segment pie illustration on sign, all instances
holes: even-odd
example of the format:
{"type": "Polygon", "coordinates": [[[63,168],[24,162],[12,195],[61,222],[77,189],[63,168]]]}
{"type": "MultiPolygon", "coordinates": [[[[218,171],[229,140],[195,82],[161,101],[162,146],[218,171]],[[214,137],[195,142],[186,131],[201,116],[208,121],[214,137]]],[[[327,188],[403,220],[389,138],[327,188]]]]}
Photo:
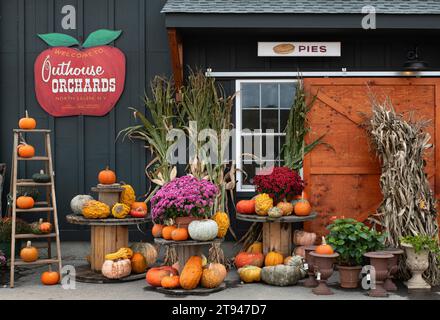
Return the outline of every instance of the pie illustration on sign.
{"type": "Polygon", "coordinates": [[[91,33],[79,49],[70,47],[80,45],[76,39],[68,35],[55,33],[38,35],[44,42],[53,47],[42,52],[37,58],[34,65],[35,85],[35,91],[38,102],[45,111],[55,117],[66,116],[83,115],[102,116],[106,114],[113,108],[123,92],[125,80],[126,62],[124,53],[116,47],[106,45],[119,37],[122,31],[117,31],[101,29],[91,33]]]}
{"type": "Polygon", "coordinates": [[[294,52],[295,48],[296,47],[292,44],[288,43],[281,43],[283,44],[279,44],[273,47],[273,51],[278,54],[289,54],[293,52],[294,52]]]}

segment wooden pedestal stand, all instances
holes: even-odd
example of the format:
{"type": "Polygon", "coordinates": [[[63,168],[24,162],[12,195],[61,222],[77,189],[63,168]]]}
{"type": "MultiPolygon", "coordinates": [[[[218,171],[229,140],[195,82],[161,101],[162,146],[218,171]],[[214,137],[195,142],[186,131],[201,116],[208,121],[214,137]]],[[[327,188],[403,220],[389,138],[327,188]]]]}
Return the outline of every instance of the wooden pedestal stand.
{"type": "Polygon", "coordinates": [[[279,218],[273,218],[266,216],[249,215],[236,213],[236,217],[238,220],[263,223],[263,253],[266,254],[271,251],[276,251],[286,256],[292,255],[293,247],[293,232],[292,223],[301,223],[305,221],[309,221],[314,219],[318,216],[315,212],[307,216],[296,216],[292,215],[288,216],[283,216],[279,218]]]}
{"type": "MultiPolygon", "coordinates": [[[[88,219],[80,215],[73,214],[65,217],[69,223],[83,225],[87,225],[91,227],[91,241],[90,268],[80,268],[77,272],[77,281],[98,283],[109,282],[115,282],[102,276],[100,272],[102,265],[105,260],[105,255],[109,253],[115,252],[122,247],[128,247],[129,238],[128,233],[128,226],[142,224],[148,222],[150,218],[131,218],[117,219],[113,218],[99,219],[88,219]]],[[[101,184],[91,190],[99,193],[98,200],[112,207],[120,198],[120,194],[123,190],[119,184],[105,186],[101,184]]],[[[116,282],[123,281],[137,280],[144,277],[145,274],[139,274],[116,280],[116,282]]]]}

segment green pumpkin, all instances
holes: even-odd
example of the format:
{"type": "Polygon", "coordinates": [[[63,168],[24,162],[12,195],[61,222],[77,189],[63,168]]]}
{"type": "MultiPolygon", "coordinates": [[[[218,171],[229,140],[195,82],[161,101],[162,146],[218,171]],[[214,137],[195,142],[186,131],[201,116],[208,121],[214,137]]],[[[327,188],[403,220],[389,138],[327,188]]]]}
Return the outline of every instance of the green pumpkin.
{"type": "Polygon", "coordinates": [[[47,183],[51,181],[50,175],[49,174],[45,174],[43,170],[39,170],[41,171],[32,175],[32,180],[37,183],[47,183]]]}

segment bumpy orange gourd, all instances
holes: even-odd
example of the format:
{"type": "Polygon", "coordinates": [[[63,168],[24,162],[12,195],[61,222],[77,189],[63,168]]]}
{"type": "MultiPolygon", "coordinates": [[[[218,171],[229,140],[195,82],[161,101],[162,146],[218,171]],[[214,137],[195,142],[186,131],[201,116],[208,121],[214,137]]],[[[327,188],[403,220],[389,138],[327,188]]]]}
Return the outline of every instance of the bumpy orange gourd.
{"type": "Polygon", "coordinates": [[[29,116],[27,109],[25,112],[25,117],[21,118],[19,121],[19,128],[25,130],[30,130],[35,129],[37,124],[35,119],[30,117],[29,116]]]}
{"type": "Polygon", "coordinates": [[[171,239],[175,241],[183,241],[187,240],[189,236],[188,231],[186,228],[175,228],[171,233],[171,239]]]}
{"type": "Polygon", "coordinates": [[[262,242],[257,241],[253,243],[252,243],[246,251],[246,252],[251,253],[263,253],[263,247],[262,242]]]}
{"type": "Polygon", "coordinates": [[[282,213],[283,216],[291,215],[294,209],[293,205],[289,202],[279,202],[276,207],[280,209],[282,213]]]}
{"type": "Polygon", "coordinates": [[[236,255],[235,260],[234,262],[237,268],[237,269],[247,265],[251,265],[259,267],[262,267],[264,263],[264,255],[261,253],[256,253],[240,252],[240,253],[236,255]]]}
{"type": "Polygon", "coordinates": [[[267,216],[269,211],[273,206],[273,200],[268,194],[264,193],[257,195],[255,199],[255,211],[257,215],[266,216],[267,216]]]}
{"type": "Polygon", "coordinates": [[[106,169],[103,170],[99,172],[98,176],[98,180],[100,184],[114,184],[116,181],[116,174],[112,170],[111,171],[107,165],[106,169]]]}
{"type": "Polygon", "coordinates": [[[59,273],[55,271],[45,271],[47,272],[43,272],[41,276],[41,280],[42,284],[47,285],[54,285],[59,283],[60,277],[59,273]]]}
{"type": "Polygon", "coordinates": [[[25,262],[33,262],[37,260],[39,255],[39,254],[38,250],[34,247],[32,246],[31,241],[28,241],[26,247],[25,246],[22,250],[21,248],[20,255],[21,259],[25,262]]]}
{"type": "Polygon", "coordinates": [[[16,206],[21,209],[30,209],[34,207],[35,202],[33,198],[29,196],[21,196],[16,199],[16,206]]]}
{"type": "Polygon", "coordinates": [[[204,269],[203,270],[201,280],[201,286],[205,288],[217,288],[224,280],[227,274],[226,268],[222,264],[216,263],[211,263],[204,269]]]}
{"type": "Polygon", "coordinates": [[[163,232],[164,225],[158,224],[154,224],[152,230],[152,234],[154,238],[158,238],[162,237],[162,230],[163,232]]]}
{"type": "Polygon", "coordinates": [[[253,199],[249,200],[241,200],[237,203],[236,207],[236,211],[241,214],[255,214],[255,200],[253,199]]]}
{"type": "Polygon", "coordinates": [[[274,266],[285,263],[284,262],[284,258],[282,254],[274,251],[272,251],[268,253],[265,258],[265,266],[274,266]]]}
{"type": "Polygon", "coordinates": [[[326,243],[325,237],[323,235],[322,238],[322,244],[316,247],[315,252],[319,254],[326,255],[330,255],[334,253],[334,251],[332,247],[326,243]]]}
{"type": "Polygon", "coordinates": [[[159,287],[161,286],[161,282],[164,277],[171,275],[177,275],[178,271],[174,268],[170,266],[164,266],[160,267],[157,267],[149,269],[146,275],[146,280],[148,284],[155,287],[159,287]]]}
{"type": "Polygon", "coordinates": [[[311,206],[309,202],[307,200],[303,199],[302,199],[295,204],[294,209],[295,215],[300,216],[308,216],[311,212],[311,206]]]}
{"type": "Polygon", "coordinates": [[[145,272],[147,265],[145,257],[141,253],[137,252],[135,252],[132,257],[131,260],[131,266],[132,272],[137,274],[145,272]]]}
{"type": "Polygon", "coordinates": [[[171,235],[174,230],[178,228],[177,227],[173,225],[171,226],[165,226],[162,230],[162,237],[166,240],[171,240],[172,238],[172,236],[171,235]]]}
{"type": "Polygon", "coordinates": [[[20,144],[17,148],[17,152],[19,156],[19,157],[26,158],[31,158],[35,156],[35,151],[34,147],[28,144],[20,144]]]}
{"type": "Polygon", "coordinates": [[[123,189],[120,196],[120,202],[126,205],[130,208],[135,201],[136,199],[135,191],[133,187],[131,185],[127,184],[122,184],[121,186],[123,189]]]}
{"type": "Polygon", "coordinates": [[[201,279],[203,271],[202,264],[202,258],[199,256],[193,256],[188,259],[180,275],[180,284],[182,288],[187,290],[191,290],[197,287],[201,279]]]}
{"type": "Polygon", "coordinates": [[[171,275],[163,277],[161,281],[161,286],[164,288],[168,289],[172,289],[179,288],[180,286],[180,277],[177,275],[172,275],[171,273],[171,275]]]}

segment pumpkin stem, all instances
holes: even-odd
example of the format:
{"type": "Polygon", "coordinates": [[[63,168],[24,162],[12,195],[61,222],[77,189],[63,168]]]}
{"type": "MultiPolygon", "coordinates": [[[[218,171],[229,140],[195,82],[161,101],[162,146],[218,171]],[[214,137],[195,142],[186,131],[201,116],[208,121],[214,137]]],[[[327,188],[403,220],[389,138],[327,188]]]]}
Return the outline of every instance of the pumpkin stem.
{"type": "Polygon", "coordinates": [[[40,171],[40,174],[44,174],[44,170],[42,168],[40,171]]]}
{"type": "Polygon", "coordinates": [[[40,218],[39,220],[39,224],[42,224],[43,222],[43,218],[40,218]]]}
{"type": "Polygon", "coordinates": [[[29,248],[31,247],[31,241],[27,241],[27,243],[26,247],[29,248]]]}
{"type": "Polygon", "coordinates": [[[25,110],[25,117],[28,118],[29,118],[29,115],[27,110],[25,110]]]}
{"type": "Polygon", "coordinates": [[[322,236],[322,245],[327,245],[326,241],[324,236],[322,236]]]}

